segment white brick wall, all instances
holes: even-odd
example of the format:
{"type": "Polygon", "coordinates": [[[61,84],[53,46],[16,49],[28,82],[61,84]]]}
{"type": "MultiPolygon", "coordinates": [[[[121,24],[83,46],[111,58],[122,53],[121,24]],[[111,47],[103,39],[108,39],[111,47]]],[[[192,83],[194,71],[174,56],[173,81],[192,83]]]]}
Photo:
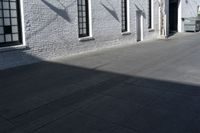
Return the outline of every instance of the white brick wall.
{"type": "MultiPolygon", "coordinates": [[[[183,22],[182,18],[195,17],[197,16],[197,10],[198,4],[200,7],[200,0],[179,0],[178,18],[178,31],[180,32],[184,32],[184,20],[183,22]]],[[[169,4],[169,1],[171,0],[165,0],[166,2],[166,7],[167,19],[169,19],[168,16],[169,18],[168,14],[170,9],[168,8],[169,4]]],[[[169,32],[169,24],[167,20],[167,24],[166,28],[168,34],[169,32]]]]}
{"type": "Polygon", "coordinates": [[[187,0],[183,1],[182,5],[183,3],[183,7],[182,14],[184,15],[181,15],[185,18],[186,17],[196,17],[197,13],[197,6],[199,5],[200,7],[200,0],[188,0],[186,1],[187,0]]]}
{"type": "Polygon", "coordinates": [[[92,8],[92,26],[93,36],[95,40],[83,42],[80,42],[78,38],[77,11],[77,5],[76,0],[23,0],[24,7],[25,29],[26,41],[28,48],[20,50],[12,50],[0,52],[0,69],[26,64],[42,60],[51,59],[57,57],[80,53],[81,52],[86,52],[91,50],[95,50],[115,45],[122,45],[126,43],[136,43],[136,10],[139,9],[144,12],[144,39],[156,38],[158,34],[158,4],[155,0],[154,18],[155,18],[154,22],[155,32],[149,32],[148,27],[148,5],[147,0],[130,0],[130,35],[121,35],[121,0],[91,0],[92,8]],[[118,17],[113,17],[113,16],[102,4],[112,11],[118,17]]]}

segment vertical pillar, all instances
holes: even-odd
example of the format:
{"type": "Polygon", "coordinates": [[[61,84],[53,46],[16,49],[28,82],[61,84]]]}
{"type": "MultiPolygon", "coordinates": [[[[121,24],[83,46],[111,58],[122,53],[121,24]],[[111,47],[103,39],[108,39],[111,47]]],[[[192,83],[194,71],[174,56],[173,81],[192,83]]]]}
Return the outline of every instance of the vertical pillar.
{"type": "Polygon", "coordinates": [[[182,5],[183,1],[181,0],[179,0],[178,7],[178,32],[183,32],[183,24],[184,22],[182,20],[182,5]]]}
{"type": "Polygon", "coordinates": [[[167,31],[167,22],[166,7],[166,0],[159,0],[159,32],[160,38],[166,38],[168,34],[167,31]]]}

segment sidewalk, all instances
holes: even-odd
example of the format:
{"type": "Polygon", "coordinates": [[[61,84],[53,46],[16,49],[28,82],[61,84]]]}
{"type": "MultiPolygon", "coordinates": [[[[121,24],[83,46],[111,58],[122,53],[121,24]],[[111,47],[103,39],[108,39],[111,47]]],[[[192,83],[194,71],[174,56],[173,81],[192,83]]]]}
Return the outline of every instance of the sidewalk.
{"type": "Polygon", "coordinates": [[[200,44],[199,39],[200,33],[186,33],[179,34],[166,40],[159,40],[146,42],[142,42],[136,45],[127,45],[123,47],[113,48],[72,57],[59,59],[49,62],[43,62],[11,69],[0,71],[0,133],[26,133],[30,132],[43,133],[199,133],[200,129],[199,125],[200,121],[200,60],[200,44]]]}

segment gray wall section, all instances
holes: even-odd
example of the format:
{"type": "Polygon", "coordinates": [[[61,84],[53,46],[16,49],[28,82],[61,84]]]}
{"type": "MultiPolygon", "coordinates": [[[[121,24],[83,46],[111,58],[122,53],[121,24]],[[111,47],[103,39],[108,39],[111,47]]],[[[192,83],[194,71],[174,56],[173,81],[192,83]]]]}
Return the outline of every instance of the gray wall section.
{"type": "MultiPolygon", "coordinates": [[[[181,18],[196,17],[197,15],[197,10],[198,8],[196,7],[200,6],[200,0],[181,0],[182,4],[181,17],[181,18]]],[[[180,20],[182,21],[181,24],[182,24],[181,27],[182,30],[180,31],[184,32],[184,21],[180,20]]]]}
{"type": "MultiPolygon", "coordinates": [[[[195,17],[197,16],[197,8],[199,4],[200,6],[200,0],[186,0],[188,1],[182,0],[182,18],[195,17]]],[[[184,32],[185,31],[184,26],[184,21],[182,21],[181,29],[183,29],[180,31],[184,32]]]]}
{"type": "Polygon", "coordinates": [[[30,63],[42,60],[50,59],[63,56],[80,53],[112,46],[117,45],[122,45],[126,43],[136,43],[136,10],[142,10],[144,15],[144,40],[156,38],[158,34],[158,4],[155,0],[154,17],[154,23],[155,31],[149,33],[148,24],[148,0],[130,0],[130,35],[121,35],[121,0],[91,0],[92,14],[92,33],[95,40],[80,42],[78,36],[78,29],[77,6],[77,0],[23,0],[24,8],[25,27],[26,43],[28,47],[27,49],[19,50],[12,50],[0,52],[0,69],[2,69],[30,63]]]}
{"type": "Polygon", "coordinates": [[[186,18],[189,17],[196,17],[197,15],[197,8],[199,4],[200,6],[200,0],[186,0],[188,1],[184,0],[182,4],[183,8],[182,13],[182,17],[186,18]]]}

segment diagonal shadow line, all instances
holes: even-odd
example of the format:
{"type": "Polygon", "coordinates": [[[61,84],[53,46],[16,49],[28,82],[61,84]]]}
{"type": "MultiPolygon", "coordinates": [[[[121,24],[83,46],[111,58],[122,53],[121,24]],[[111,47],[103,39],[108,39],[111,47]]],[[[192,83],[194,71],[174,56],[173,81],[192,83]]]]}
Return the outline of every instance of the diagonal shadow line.
{"type": "Polygon", "coordinates": [[[116,11],[110,9],[105,5],[102,3],[100,4],[114,17],[119,23],[120,21],[116,12],[116,11]]]}
{"type": "Polygon", "coordinates": [[[137,12],[138,10],[145,19],[146,17],[146,16],[145,12],[141,9],[135,4],[135,6],[137,10],[137,12]]]}
{"type": "Polygon", "coordinates": [[[110,2],[110,0],[106,0],[107,2],[114,11],[115,8],[114,7],[110,2]]]}
{"type": "Polygon", "coordinates": [[[56,7],[50,3],[45,0],[43,0],[41,1],[45,4],[51,9],[64,19],[68,21],[70,24],[71,22],[71,18],[69,16],[68,11],[67,13],[66,8],[64,9],[60,9],[56,7]]]}
{"type": "Polygon", "coordinates": [[[42,31],[53,22],[57,19],[58,15],[59,16],[63,17],[63,18],[69,22],[71,22],[71,20],[67,15],[64,17],[62,16],[64,15],[60,16],[62,15],[60,14],[67,14],[66,9],[70,7],[71,6],[76,2],[74,1],[69,5],[66,7],[58,0],[57,0],[65,9],[64,9],[60,12],[61,9],[59,9],[47,2],[48,1],[42,0],[44,4],[45,3],[50,9],[55,10],[55,11],[57,14],[54,18],[47,22],[45,26],[42,27],[38,30],[31,34],[32,35],[27,36],[27,40],[29,40],[32,36],[37,34],[38,33],[42,31]]]}
{"type": "Polygon", "coordinates": [[[40,28],[39,29],[28,36],[27,37],[26,36],[27,40],[31,39],[33,35],[35,35],[40,32],[42,31],[52,23],[57,19],[58,15],[56,15],[56,16],[46,23],[46,25],[40,28]]]}
{"type": "Polygon", "coordinates": [[[60,0],[56,0],[66,9],[70,7],[74,5],[73,4],[77,3],[76,2],[76,0],[72,1],[71,4],[70,4],[67,6],[65,6],[60,0]]]}

